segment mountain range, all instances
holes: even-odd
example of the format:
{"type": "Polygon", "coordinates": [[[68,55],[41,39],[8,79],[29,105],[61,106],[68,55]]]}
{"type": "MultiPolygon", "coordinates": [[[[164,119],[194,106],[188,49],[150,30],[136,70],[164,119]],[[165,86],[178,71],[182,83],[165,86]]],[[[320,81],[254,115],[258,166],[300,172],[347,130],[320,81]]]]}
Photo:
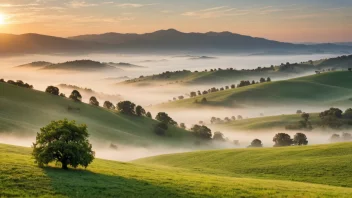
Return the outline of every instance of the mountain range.
{"type": "Polygon", "coordinates": [[[132,34],[110,33],[90,35],[82,35],[65,38],[36,34],[24,34],[20,35],[4,34],[0,34],[0,55],[24,54],[79,53],[145,53],[192,52],[235,53],[268,53],[272,54],[293,53],[350,53],[352,50],[352,46],[340,44],[324,43],[326,44],[295,44],[242,35],[229,32],[185,33],[173,29],[169,29],[143,34],[132,34]]]}

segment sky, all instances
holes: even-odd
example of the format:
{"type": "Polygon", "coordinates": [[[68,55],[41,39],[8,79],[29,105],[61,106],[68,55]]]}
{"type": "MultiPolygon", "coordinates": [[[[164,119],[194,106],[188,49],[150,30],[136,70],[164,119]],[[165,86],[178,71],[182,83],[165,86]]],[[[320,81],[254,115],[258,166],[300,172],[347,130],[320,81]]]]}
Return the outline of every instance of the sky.
{"type": "Polygon", "coordinates": [[[205,32],[212,31],[219,32],[224,31],[288,42],[352,42],[352,0],[228,0],[96,0],[0,0],[0,33],[22,34],[27,33],[36,33],[64,37],[86,34],[96,34],[108,32],[131,33],[141,33],[152,32],[157,30],[173,28],[183,32],[205,32]]]}

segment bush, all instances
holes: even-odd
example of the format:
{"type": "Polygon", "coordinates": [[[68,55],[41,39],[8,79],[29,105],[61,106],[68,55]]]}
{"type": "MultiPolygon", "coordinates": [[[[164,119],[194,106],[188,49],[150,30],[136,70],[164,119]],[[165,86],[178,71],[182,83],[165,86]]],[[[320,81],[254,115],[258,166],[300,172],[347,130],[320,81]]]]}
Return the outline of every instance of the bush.
{"type": "Polygon", "coordinates": [[[53,121],[48,125],[40,129],[41,132],[37,133],[36,141],[33,145],[33,154],[36,163],[40,166],[46,165],[54,161],[61,162],[62,168],[64,169],[68,169],[68,164],[75,168],[80,165],[86,167],[93,161],[94,157],[94,153],[92,150],[92,146],[88,140],[88,136],[89,136],[86,125],[76,125],[75,121],[68,121],[66,118],[65,120],[53,121]]]}

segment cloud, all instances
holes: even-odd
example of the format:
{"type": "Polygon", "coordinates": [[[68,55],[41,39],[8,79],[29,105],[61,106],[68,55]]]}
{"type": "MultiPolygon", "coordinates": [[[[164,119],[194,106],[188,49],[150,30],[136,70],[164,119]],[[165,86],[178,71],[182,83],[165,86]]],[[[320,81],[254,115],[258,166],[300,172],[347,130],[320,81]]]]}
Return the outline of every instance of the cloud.
{"type": "Polygon", "coordinates": [[[227,16],[237,16],[249,14],[249,11],[247,10],[242,10],[225,6],[217,6],[219,7],[214,7],[196,11],[185,12],[180,15],[186,16],[200,18],[215,18],[227,16]]]}
{"type": "Polygon", "coordinates": [[[22,7],[35,6],[39,6],[39,4],[33,3],[29,4],[0,4],[0,7],[8,8],[17,7],[22,7]]]}
{"type": "Polygon", "coordinates": [[[131,3],[125,3],[123,4],[117,4],[118,7],[125,8],[137,8],[149,6],[156,5],[158,4],[147,4],[131,3]]]}
{"type": "Polygon", "coordinates": [[[98,6],[98,4],[88,3],[84,1],[81,1],[75,0],[70,2],[66,4],[69,6],[75,8],[89,7],[98,6]]]}

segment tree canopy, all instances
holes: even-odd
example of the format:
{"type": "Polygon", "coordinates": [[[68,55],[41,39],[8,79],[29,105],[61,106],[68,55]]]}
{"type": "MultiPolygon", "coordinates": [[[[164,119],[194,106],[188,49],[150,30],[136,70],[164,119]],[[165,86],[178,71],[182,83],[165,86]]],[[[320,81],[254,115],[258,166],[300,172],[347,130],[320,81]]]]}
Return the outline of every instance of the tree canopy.
{"type": "Polygon", "coordinates": [[[279,133],[274,136],[273,140],[274,144],[275,142],[274,147],[291,146],[293,144],[293,140],[291,139],[290,135],[289,135],[285,133],[279,133]]]}
{"type": "Polygon", "coordinates": [[[48,86],[45,91],[45,92],[55,95],[59,95],[59,88],[58,88],[54,86],[48,86]]]}
{"type": "Polygon", "coordinates": [[[135,107],[136,105],[130,101],[122,101],[117,104],[117,110],[121,112],[122,113],[130,115],[134,115],[136,114],[135,111],[135,107]]]}
{"type": "Polygon", "coordinates": [[[75,168],[80,165],[86,167],[93,161],[94,157],[94,151],[92,151],[92,145],[89,143],[88,138],[89,136],[86,125],[78,125],[73,121],[68,121],[66,118],[65,120],[53,121],[45,127],[41,128],[39,134],[37,132],[36,141],[33,145],[33,155],[36,163],[40,166],[46,165],[51,162],[56,161],[61,163],[63,169],[67,169],[69,164],[70,165],[75,168]]]}
{"type": "Polygon", "coordinates": [[[203,125],[202,126],[198,125],[194,125],[191,129],[191,130],[195,136],[201,138],[201,139],[210,140],[212,136],[212,134],[211,130],[207,127],[203,125]]]}
{"type": "Polygon", "coordinates": [[[75,90],[74,89],[69,97],[71,99],[77,102],[81,102],[82,98],[82,97],[79,91],[75,90]]]}
{"type": "Polygon", "coordinates": [[[258,147],[263,147],[262,141],[258,139],[254,139],[248,147],[255,147],[253,148],[258,147]]]}
{"type": "Polygon", "coordinates": [[[89,101],[89,104],[95,106],[99,106],[99,101],[95,98],[97,97],[92,96],[89,101]]]}
{"type": "Polygon", "coordinates": [[[163,112],[159,112],[156,117],[155,119],[159,121],[164,123],[173,125],[177,125],[177,122],[172,119],[167,113],[163,112]]]}

